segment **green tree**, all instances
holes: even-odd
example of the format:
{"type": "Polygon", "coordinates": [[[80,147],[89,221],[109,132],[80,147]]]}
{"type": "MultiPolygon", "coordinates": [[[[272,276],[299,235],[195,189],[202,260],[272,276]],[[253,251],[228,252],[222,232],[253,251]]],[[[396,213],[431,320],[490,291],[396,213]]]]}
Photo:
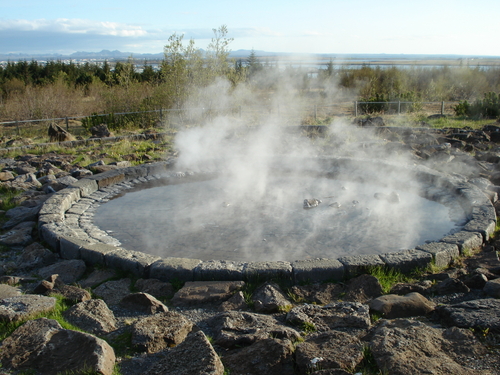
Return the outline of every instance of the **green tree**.
{"type": "Polygon", "coordinates": [[[222,25],[217,29],[212,29],[214,36],[207,48],[206,59],[207,65],[211,71],[213,78],[227,75],[230,71],[230,62],[228,58],[230,53],[229,45],[234,39],[227,37],[228,30],[226,25],[222,25]]]}
{"type": "Polygon", "coordinates": [[[252,49],[248,58],[247,59],[248,77],[250,78],[263,69],[263,66],[258,59],[255,52],[253,48],[252,49]]]}

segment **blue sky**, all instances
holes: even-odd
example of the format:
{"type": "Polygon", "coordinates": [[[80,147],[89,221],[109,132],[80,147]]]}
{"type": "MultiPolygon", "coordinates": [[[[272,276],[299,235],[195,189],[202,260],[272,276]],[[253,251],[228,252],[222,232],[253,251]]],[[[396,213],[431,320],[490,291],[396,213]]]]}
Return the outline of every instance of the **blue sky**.
{"type": "Polygon", "coordinates": [[[67,54],[78,51],[96,52],[105,49],[136,53],[161,53],[172,33],[183,34],[185,39],[194,39],[197,47],[205,48],[213,35],[212,29],[226,24],[230,37],[234,38],[230,50],[251,49],[278,52],[303,53],[332,53],[347,54],[370,53],[405,54],[447,54],[500,56],[500,0],[345,0],[311,0],[307,1],[285,0],[211,0],[146,1],[44,0],[0,0],[0,53],[56,53],[67,54]]]}

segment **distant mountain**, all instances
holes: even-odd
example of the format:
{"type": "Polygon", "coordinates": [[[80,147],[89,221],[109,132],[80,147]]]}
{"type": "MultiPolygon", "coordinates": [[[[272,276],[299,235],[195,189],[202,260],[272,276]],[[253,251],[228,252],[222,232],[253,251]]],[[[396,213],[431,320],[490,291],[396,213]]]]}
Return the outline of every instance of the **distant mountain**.
{"type": "MultiPolygon", "coordinates": [[[[320,54],[294,53],[272,52],[258,50],[253,50],[254,53],[257,58],[265,58],[276,57],[293,59],[308,58],[313,58],[339,60],[367,60],[371,59],[384,60],[411,60],[434,59],[458,59],[462,58],[469,59],[473,58],[478,59],[493,58],[498,59],[498,56],[481,56],[459,55],[424,55],[402,54],[320,54]]],[[[87,59],[92,60],[107,60],[111,61],[124,60],[131,58],[135,60],[160,60],[164,58],[164,53],[158,53],[154,54],[148,53],[138,53],[104,50],[97,52],[89,52],[83,51],[75,52],[69,55],[55,54],[4,54],[0,53],[0,61],[39,60],[83,60],[87,59]]],[[[230,57],[237,59],[247,59],[253,51],[241,49],[230,52],[230,57]]]]}

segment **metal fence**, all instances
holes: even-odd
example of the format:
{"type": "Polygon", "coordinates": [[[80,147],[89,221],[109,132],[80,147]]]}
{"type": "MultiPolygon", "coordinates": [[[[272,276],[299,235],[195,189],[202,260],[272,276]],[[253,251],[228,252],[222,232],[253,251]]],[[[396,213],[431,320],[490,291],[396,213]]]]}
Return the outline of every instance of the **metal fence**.
{"type": "Polygon", "coordinates": [[[325,104],[318,104],[299,107],[285,103],[266,107],[242,107],[208,108],[162,109],[146,111],[112,113],[108,114],[96,114],[88,116],[72,116],[30,120],[20,120],[0,122],[0,126],[3,135],[21,135],[25,132],[38,129],[42,132],[46,130],[49,123],[57,123],[76,136],[88,133],[86,128],[81,124],[85,122],[87,129],[92,124],[116,122],[122,124],[121,128],[126,128],[126,121],[133,122],[133,127],[141,127],[146,128],[157,126],[176,128],[205,121],[218,116],[231,116],[236,119],[241,118],[249,119],[254,118],[257,123],[265,116],[278,116],[282,124],[296,124],[298,119],[305,124],[317,124],[318,122],[331,120],[335,116],[357,116],[376,113],[397,114],[418,110],[431,114],[454,115],[453,107],[459,102],[368,102],[356,101],[325,104]]]}

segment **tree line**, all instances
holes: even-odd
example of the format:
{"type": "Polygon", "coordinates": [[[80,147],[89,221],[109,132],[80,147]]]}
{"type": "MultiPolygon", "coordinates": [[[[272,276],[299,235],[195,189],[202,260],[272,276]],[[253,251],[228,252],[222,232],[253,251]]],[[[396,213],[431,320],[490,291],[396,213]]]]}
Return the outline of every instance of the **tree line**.
{"type": "Polygon", "coordinates": [[[185,41],[183,35],[173,34],[164,48],[164,57],[157,69],[146,62],[138,66],[131,57],[128,61],[112,63],[106,62],[77,64],[73,62],[51,61],[41,63],[34,60],[11,62],[0,68],[0,120],[19,120],[88,115],[95,113],[108,113],[155,110],[162,108],[181,108],[194,97],[199,88],[207,87],[220,79],[226,80],[233,89],[244,83],[257,95],[272,95],[285,80],[295,95],[317,101],[353,100],[378,102],[397,101],[475,101],[490,93],[500,92],[500,67],[486,68],[463,66],[418,67],[376,67],[365,65],[359,68],[334,65],[331,60],[314,74],[307,69],[290,65],[282,66],[258,57],[254,50],[247,59],[233,60],[229,58],[231,40],[228,36],[227,26],[222,26],[213,30],[213,38],[205,51],[196,47],[193,40],[185,41]]]}

